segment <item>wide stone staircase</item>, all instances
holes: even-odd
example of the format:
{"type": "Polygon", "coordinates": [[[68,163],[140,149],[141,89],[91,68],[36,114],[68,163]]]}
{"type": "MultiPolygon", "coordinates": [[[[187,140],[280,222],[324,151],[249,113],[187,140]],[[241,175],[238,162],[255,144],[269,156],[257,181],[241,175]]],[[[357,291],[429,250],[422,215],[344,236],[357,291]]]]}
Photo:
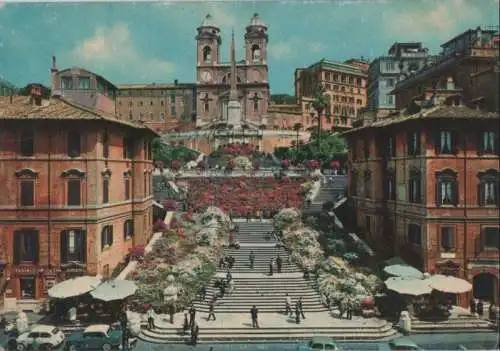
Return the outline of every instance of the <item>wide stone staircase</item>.
{"type": "MultiPolygon", "coordinates": [[[[207,321],[210,300],[220,291],[213,286],[218,278],[225,278],[227,270],[219,269],[215,278],[207,285],[207,297],[203,300],[192,301],[197,312],[196,319],[200,329],[199,342],[219,341],[275,340],[298,340],[310,338],[314,335],[325,335],[336,338],[349,339],[378,339],[390,336],[396,333],[389,323],[373,319],[353,320],[339,320],[332,317],[312,282],[303,278],[303,274],[295,264],[289,262],[287,250],[276,246],[277,242],[272,232],[273,228],[272,222],[259,221],[234,220],[240,228],[236,238],[241,245],[240,249],[226,248],[225,255],[235,257],[235,263],[231,271],[234,282],[234,290],[231,295],[226,292],[224,298],[219,298],[215,306],[216,321],[207,321]],[[284,314],[286,292],[291,297],[293,305],[301,296],[306,317],[300,324],[296,324],[294,319],[284,314]],[[283,261],[282,273],[269,275],[269,261],[279,255],[283,261]],[[256,329],[251,328],[250,310],[254,304],[258,308],[260,328],[256,329]],[[252,250],[255,254],[254,269],[250,268],[249,255],[252,250]]],[[[185,341],[189,337],[181,333],[182,323],[184,318],[182,314],[177,314],[173,325],[161,317],[155,323],[156,327],[152,330],[143,330],[141,338],[146,341],[158,343],[172,343],[185,341]]]]}
{"type": "Polygon", "coordinates": [[[333,176],[331,177],[327,177],[322,184],[316,196],[313,198],[310,206],[304,209],[304,213],[316,213],[322,211],[322,207],[324,203],[330,201],[335,203],[341,198],[344,193],[345,189],[347,185],[347,176],[333,176]]]}

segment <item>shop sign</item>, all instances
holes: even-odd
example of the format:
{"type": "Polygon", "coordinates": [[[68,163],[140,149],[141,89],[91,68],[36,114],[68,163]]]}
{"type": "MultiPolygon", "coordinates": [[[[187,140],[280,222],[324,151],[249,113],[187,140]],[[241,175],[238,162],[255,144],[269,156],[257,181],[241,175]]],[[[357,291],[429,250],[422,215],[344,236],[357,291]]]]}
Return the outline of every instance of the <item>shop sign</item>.
{"type": "Polygon", "coordinates": [[[17,275],[26,275],[33,276],[37,274],[37,267],[33,266],[16,266],[14,269],[14,273],[17,275]]]}

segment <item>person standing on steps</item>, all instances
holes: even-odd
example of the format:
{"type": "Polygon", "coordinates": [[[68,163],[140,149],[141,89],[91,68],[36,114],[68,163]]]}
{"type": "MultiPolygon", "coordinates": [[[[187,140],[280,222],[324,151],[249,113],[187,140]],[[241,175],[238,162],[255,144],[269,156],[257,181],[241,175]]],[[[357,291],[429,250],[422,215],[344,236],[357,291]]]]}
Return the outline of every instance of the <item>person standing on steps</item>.
{"type": "Polygon", "coordinates": [[[204,301],[206,297],[206,293],[207,293],[205,285],[203,285],[200,291],[201,302],[202,301],[204,301]]]}
{"type": "Polygon", "coordinates": [[[184,317],[183,330],[183,334],[186,335],[189,329],[188,313],[184,313],[184,317]]]}
{"type": "Polygon", "coordinates": [[[278,255],[276,261],[277,269],[277,273],[281,273],[282,267],[282,260],[279,254],[278,255]]]}
{"type": "Polygon", "coordinates": [[[249,256],[250,268],[251,269],[253,270],[254,267],[255,255],[252,249],[249,256]]]}
{"type": "Polygon", "coordinates": [[[300,313],[302,317],[302,319],[306,319],[306,318],[303,311],[303,303],[302,298],[301,296],[297,302],[297,305],[299,309],[300,313]]]}
{"type": "Polygon", "coordinates": [[[259,328],[258,319],[258,310],[254,304],[251,310],[250,310],[252,322],[252,328],[259,328]]]}
{"type": "Polygon", "coordinates": [[[478,301],[476,309],[480,319],[481,317],[482,319],[484,312],[484,306],[482,301],[480,299],[479,302],[478,301]]]}
{"type": "Polygon", "coordinates": [[[272,276],[273,276],[273,269],[274,263],[274,259],[271,258],[269,265],[269,275],[272,276]]]}
{"type": "Polygon", "coordinates": [[[232,275],[230,270],[228,270],[226,276],[227,283],[229,283],[232,279],[232,275]]]}
{"type": "Polygon", "coordinates": [[[155,315],[154,311],[152,307],[149,307],[148,311],[147,309],[147,314],[148,328],[151,330],[153,330],[155,327],[154,319],[155,315]]]}
{"type": "Polygon", "coordinates": [[[285,304],[285,314],[288,315],[289,313],[290,317],[293,315],[292,307],[291,309],[292,302],[291,298],[288,293],[286,293],[285,304]]]}
{"type": "Polygon", "coordinates": [[[476,311],[476,303],[474,299],[471,299],[470,302],[469,306],[470,308],[470,313],[473,315],[475,315],[476,311]]]}
{"type": "Polygon", "coordinates": [[[296,324],[300,324],[300,310],[298,302],[295,305],[295,320],[296,324]]]}
{"type": "Polygon", "coordinates": [[[212,317],[215,322],[216,318],[214,311],[215,300],[212,300],[209,307],[209,313],[207,319],[207,321],[210,321],[212,317]]]}
{"type": "Polygon", "coordinates": [[[192,329],[195,323],[196,310],[195,309],[193,305],[192,304],[189,310],[189,314],[190,318],[189,325],[191,329],[192,329]]]}
{"type": "Polygon", "coordinates": [[[197,323],[195,322],[192,328],[191,333],[191,341],[192,345],[196,345],[198,341],[199,331],[199,327],[197,323]]]}

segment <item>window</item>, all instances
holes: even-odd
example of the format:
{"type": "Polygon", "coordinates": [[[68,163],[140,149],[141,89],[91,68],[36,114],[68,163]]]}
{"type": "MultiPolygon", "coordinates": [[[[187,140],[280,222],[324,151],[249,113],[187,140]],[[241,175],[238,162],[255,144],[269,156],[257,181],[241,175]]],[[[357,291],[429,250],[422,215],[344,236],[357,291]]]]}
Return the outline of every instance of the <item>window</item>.
{"type": "Polygon", "coordinates": [[[436,202],[438,206],[449,205],[457,206],[458,202],[458,183],[456,178],[457,174],[453,170],[448,169],[441,172],[437,172],[436,175],[437,180],[436,185],[437,186],[436,193],[437,197],[436,202]]]}
{"type": "Polygon", "coordinates": [[[395,102],[394,101],[393,95],[386,95],[386,103],[387,105],[391,105],[395,102]]]}
{"type": "Polygon", "coordinates": [[[387,156],[388,158],[392,158],[396,156],[396,138],[393,136],[391,135],[387,137],[387,156]]]}
{"type": "Polygon", "coordinates": [[[23,131],[21,135],[21,139],[20,152],[21,156],[29,157],[34,155],[34,131],[30,129],[28,129],[23,131]]]}
{"type": "Polygon", "coordinates": [[[124,139],[123,137],[123,158],[126,159],[132,159],[134,156],[134,150],[133,139],[129,137],[125,137],[124,139]]]}
{"type": "Polygon", "coordinates": [[[394,62],[390,61],[386,61],[385,63],[385,67],[387,71],[393,71],[395,68],[394,62]]]}
{"type": "Polygon", "coordinates": [[[160,103],[161,106],[164,106],[164,100],[161,100],[160,103]]]}
{"type": "Polygon", "coordinates": [[[72,77],[62,77],[61,80],[61,88],[64,89],[73,89],[73,81],[72,77]]]}
{"type": "Polygon", "coordinates": [[[34,200],[35,195],[34,191],[35,185],[35,180],[33,179],[22,179],[20,182],[20,206],[34,206],[35,204],[35,198],[34,200]]]}
{"type": "Polygon", "coordinates": [[[79,179],[68,179],[67,184],[67,205],[70,206],[80,206],[81,204],[81,180],[79,179]]]}
{"type": "Polygon", "coordinates": [[[149,120],[152,121],[154,120],[154,115],[151,111],[149,114],[149,120]]]}
{"type": "Polygon", "coordinates": [[[386,189],[387,193],[386,193],[388,201],[389,200],[396,200],[396,183],[395,172],[391,171],[392,172],[388,172],[386,179],[386,189]]]}
{"type": "Polygon", "coordinates": [[[480,181],[479,184],[479,192],[478,196],[479,200],[479,205],[484,206],[493,205],[500,206],[500,200],[499,202],[500,194],[500,177],[498,171],[493,169],[490,169],[485,172],[481,172],[478,176],[480,181]]]}
{"type": "Polygon", "coordinates": [[[351,183],[350,185],[351,195],[355,196],[357,195],[358,181],[358,172],[356,171],[351,171],[351,183]]]}
{"type": "Polygon", "coordinates": [[[113,227],[112,225],[108,225],[103,227],[101,234],[101,249],[104,249],[112,246],[113,242],[113,227]]]}
{"type": "Polygon", "coordinates": [[[421,230],[419,225],[413,224],[409,224],[408,227],[408,243],[412,245],[421,246],[421,230]]]}
{"type": "Polygon", "coordinates": [[[497,154],[498,152],[498,139],[497,141],[498,136],[496,132],[492,132],[486,131],[481,134],[481,144],[479,148],[481,152],[481,153],[490,154],[497,154]]]}
{"type": "Polygon", "coordinates": [[[103,204],[107,204],[109,201],[109,177],[108,179],[107,177],[103,179],[103,204]]]}
{"type": "MultiPolygon", "coordinates": [[[[36,281],[35,277],[20,277],[19,280],[20,281],[21,299],[35,299],[36,297],[36,281]]],[[[34,337],[38,337],[38,333],[33,333],[29,334],[35,334],[34,337]]]]}
{"type": "Polygon", "coordinates": [[[340,78],[338,74],[335,74],[334,77],[334,81],[339,82],[340,78]]]}
{"type": "Polygon", "coordinates": [[[104,158],[108,158],[109,156],[109,136],[106,130],[103,134],[103,156],[104,158]]]}
{"type": "Polygon", "coordinates": [[[143,101],[139,101],[139,106],[143,107],[141,106],[143,106],[143,101]]]}
{"type": "Polygon", "coordinates": [[[125,179],[125,200],[130,200],[131,194],[131,179],[127,176],[125,179]]]}
{"type": "Polygon", "coordinates": [[[440,230],[440,247],[441,251],[443,251],[447,252],[452,251],[455,247],[455,232],[453,227],[441,227],[440,230]]]}
{"type": "Polygon", "coordinates": [[[436,143],[436,153],[441,154],[451,154],[455,153],[455,144],[456,142],[455,133],[451,131],[446,131],[442,130],[437,134],[436,143]]]}
{"type": "Polygon", "coordinates": [[[129,106],[133,106],[133,102],[131,101],[129,101],[129,106]]]}
{"type": "Polygon", "coordinates": [[[132,237],[133,237],[133,220],[129,219],[124,222],[124,239],[126,240],[132,237]]]}
{"type": "Polygon", "coordinates": [[[420,133],[418,132],[409,132],[407,136],[408,136],[408,141],[407,139],[408,147],[408,155],[418,155],[420,152],[420,133]]]}
{"type": "Polygon", "coordinates": [[[421,181],[421,175],[420,171],[416,170],[412,170],[411,172],[410,170],[410,177],[408,183],[408,199],[410,203],[420,203],[422,202],[421,181]]]}
{"type": "Polygon", "coordinates": [[[67,140],[67,153],[69,157],[79,157],[81,154],[81,136],[79,132],[75,131],[71,131],[68,133],[67,140]]]}
{"type": "Polygon", "coordinates": [[[23,229],[14,232],[14,264],[27,263],[35,264],[38,263],[39,255],[39,236],[38,231],[31,229],[23,229]]]}
{"type": "Polygon", "coordinates": [[[390,78],[386,80],[386,87],[388,88],[390,88],[394,87],[394,79],[390,78]]]}
{"type": "Polygon", "coordinates": [[[154,104],[154,102],[152,101],[150,101],[150,106],[153,106],[154,104]]]}
{"type": "Polygon", "coordinates": [[[82,89],[90,89],[90,78],[86,77],[80,77],[79,80],[79,88],[82,89]]]}
{"type": "Polygon", "coordinates": [[[171,106],[171,111],[170,111],[172,116],[175,117],[176,117],[177,113],[176,112],[176,106],[174,105],[171,106]]]}
{"type": "Polygon", "coordinates": [[[362,82],[361,78],[356,78],[356,84],[359,88],[360,86],[361,88],[362,82]]]}
{"type": "Polygon", "coordinates": [[[364,186],[365,193],[366,194],[364,194],[366,198],[371,198],[372,194],[372,188],[371,171],[367,170],[366,170],[364,174],[365,188],[364,186]]]}
{"type": "Polygon", "coordinates": [[[203,62],[208,63],[210,63],[212,60],[212,51],[210,47],[209,46],[205,46],[203,49],[203,62]]]}
{"type": "Polygon", "coordinates": [[[86,263],[86,252],[87,250],[86,233],[84,230],[76,229],[62,231],[60,235],[60,247],[61,263],[67,263],[71,262],[86,263]]]}
{"type": "Polygon", "coordinates": [[[484,228],[483,229],[482,236],[482,240],[483,248],[488,249],[494,249],[499,250],[500,248],[500,228],[498,227],[486,227],[484,228]]]}
{"type": "Polygon", "coordinates": [[[164,121],[165,119],[165,114],[166,113],[162,112],[160,114],[160,120],[164,121]]]}

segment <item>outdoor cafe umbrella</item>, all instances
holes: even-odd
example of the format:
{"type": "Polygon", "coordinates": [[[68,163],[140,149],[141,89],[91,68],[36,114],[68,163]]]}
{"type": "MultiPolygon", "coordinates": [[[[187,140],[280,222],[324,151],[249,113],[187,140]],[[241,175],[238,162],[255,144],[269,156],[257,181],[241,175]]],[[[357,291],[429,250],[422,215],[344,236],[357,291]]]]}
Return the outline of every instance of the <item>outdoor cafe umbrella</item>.
{"type": "Polygon", "coordinates": [[[387,274],[398,277],[402,277],[423,278],[423,273],[411,266],[402,264],[394,264],[396,265],[391,265],[384,268],[384,270],[387,274]]]}
{"type": "Polygon", "coordinates": [[[99,277],[91,276],[82,276],[71,279],[65,280],[57,284],[48,290],[49,297],[63,299],[82,295],[89,292],[93,290],[101,283],[101,279],[99,277]]]}
{"type": "Polygon", "coordinates": [[[404,278],[402,277],[391,277],[384,282],[387,288],[400,294],[407,295],[417,296],[431,293],[432,290],[427,279],[404,278]]]}
{"type": "Polygon", "coordinates": [[[110,280],[103,283],[90,293],[93,298],[108,302],[110,301],[119,300],[126,298],[132,295],[136,292],[137,288],[136,284],[132,281],[126,280],[110,280]]]}
{"type": "Polygon", "coordinates": [[[472,290],[472,284],[465,280],[452,276],[448,276],[437,274],[426,279],[431,287],[436,290],[446,293],[464,293],[472,290]]]}

